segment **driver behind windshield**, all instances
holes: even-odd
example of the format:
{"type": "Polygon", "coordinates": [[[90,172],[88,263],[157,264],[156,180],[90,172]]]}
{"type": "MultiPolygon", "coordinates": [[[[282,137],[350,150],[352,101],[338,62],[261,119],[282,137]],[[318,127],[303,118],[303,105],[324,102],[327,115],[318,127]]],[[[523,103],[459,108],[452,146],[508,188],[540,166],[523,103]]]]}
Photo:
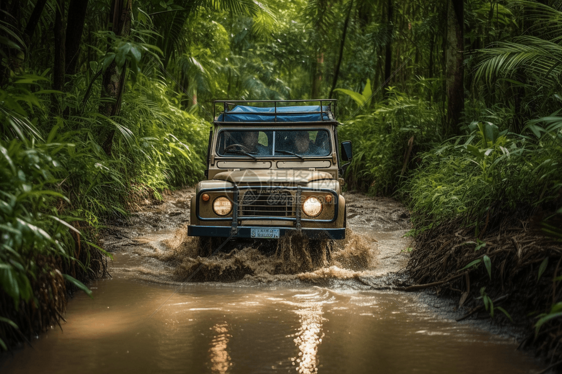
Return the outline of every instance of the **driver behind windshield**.
{"type": "Polygon", "coordinates": [[[258,143],[259,137],[259,133],[256,131],[243,131],[241,138],[242,145],[247,149],[244,150],[252,154],[261,155],[270,155],[268,148],[258,143]]]}
{"type": "Polygon", "coordinates": [[[296,154],[303,155],[317,155],[322,153],[319,147],[310,141],[308,131],[297,131],[296,134],[294,148],[296,154]]]}

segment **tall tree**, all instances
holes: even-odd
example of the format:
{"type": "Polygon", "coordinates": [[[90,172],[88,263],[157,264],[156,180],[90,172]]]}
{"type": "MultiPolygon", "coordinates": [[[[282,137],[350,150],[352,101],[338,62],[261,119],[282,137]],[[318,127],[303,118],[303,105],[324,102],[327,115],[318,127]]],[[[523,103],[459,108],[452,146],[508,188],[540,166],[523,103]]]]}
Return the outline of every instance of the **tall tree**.
{"type": "MultiPolygon", "coordinates": [[[[101,98],[113,100],[102,100],[102,104],[100,108],[100,113],[108,117],[111,117],[119,114],[122,96],[125,84],[126,70],[126,65],[119,69],[114,59],[106,70],[103,75],[101,98]]],[[[125,37],[130,34],[131,24],[132,0],[113,0],[111,7],[111,31],[118,37],[125,37]]],[[[112,128],[102,146],[106,154],[111,155],[113,140],[115,133],[115,129],[112,128]]]]}
{"type": "Polygon", "coordinates": [[[463,51],[464,47],[464,7],[463,0],[447,0],[447,37],[446,60],[446,76],[447,98],[447,123],[446,130],[447,135],[452,135],[458,133],[460,119],[464,106],[464,74],[463,61],[464,55],[463,51]]]}
{"type": "Polygon", "coordinates": [[[82,35],[84,27],[87,8],[89,0],[71,0],[68,12],[68,18],[66,31],[65,52],[66,52],[65,56],[66,74],[73,75],[76,73],[82,35]]]}
{"type": "Polygon", "coordinates": [[[322,76],[324,64],[324,53],[318,52],[316,56],[316,61],[312,64],[313,68],[313,77],[311,97],[312,99],[320,97],[321,86],[322,80],[322,76]]]}
{"type": "Polygon", "coordinates": [[[330,42],[329,38],[330,32],[333,27],[336,16],[334,9],[334,2],[329,0],[309,0],[305,13],[306,16],[312,25],[314,38],[313,45],[315,57],[313,57],[312,67],[311,98],[319,98],[321,94],[321,89],[324,69],[325,51],[326,44],[330,42]]]}
{"type": "Polygon", "coordinates": [[[38,0],[35,5],[27,23],[25,28],[24,33],[28,42],[32,37],[38,24],[47,1],[48,0],[38,0]]]}
{"type": "Polygon", "coordinates": [[[337,83],[341,66],[345,45],[348,27],[349,22],[353,6],[353,0],[350,0],[349,7],[346,18],[344,23],[342,37],[340,45],[339,56],[336,65],[334,74],[333,83],[329,94],[329,98],[332,98],[334,90],[335,90],[337,83]]]}
{"type": "MultiPolygon", "coordinates": [[[[65,12],[66,0],[57,0],[55,11],[54,34],[55,35],[54,44],[55,49],[53,71],[53,89],[60,91],[64,90],[65,76],[65,26],[64,28],[65,20],[65,12]]],[[[52,95],[53,109],[58,112],[57,100],[55,95],[52,95]]]]}
{"type": "MultiPolygon", "coordinates": [[[[390,81],[392,73],[392,40],[394,35],[393,18],[393,0],[388,0],[386,10],[386,17],[388,33],[388,37],[385,48],[385,60],[384,81],[384,85],[387,85],[390,81]]],[[[387,91],[386,89],[384,94],[386,97],[387,91]]]]}

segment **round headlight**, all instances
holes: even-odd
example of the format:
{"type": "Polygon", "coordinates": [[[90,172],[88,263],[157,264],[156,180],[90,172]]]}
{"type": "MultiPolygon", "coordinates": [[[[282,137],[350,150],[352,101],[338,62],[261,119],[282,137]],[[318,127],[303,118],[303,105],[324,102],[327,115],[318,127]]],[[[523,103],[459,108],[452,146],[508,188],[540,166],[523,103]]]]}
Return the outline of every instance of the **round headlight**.
{"type": "Polygon", "coordinates": [[[232,209],[232,204],[230,200],[228,198],[224,197],[219,197],[213,201],[213,209],[216,214],[222,216],[224,216],[230,213],[232,209]]]}
{"type": "Polygon", "coordinates": [[[310,197],[305,200],[305,201],[302,208],[303,212],[307,215],[311,217],[315,217],[319,215],[322,211],[322,204],[318,198],[314,197],[310,197]]]}

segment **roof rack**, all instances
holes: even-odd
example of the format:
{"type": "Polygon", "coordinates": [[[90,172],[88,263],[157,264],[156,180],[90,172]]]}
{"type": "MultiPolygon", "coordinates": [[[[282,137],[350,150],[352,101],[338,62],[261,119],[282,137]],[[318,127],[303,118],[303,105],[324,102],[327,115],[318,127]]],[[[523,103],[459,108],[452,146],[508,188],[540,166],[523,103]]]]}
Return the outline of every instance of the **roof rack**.
{"type": "Polygon", "coordinates": [[[213,117],[215,123],[226,124],[254,123],[267,124],[277,124],[281,122],[293,124],[309,124],[312,122],[336,122],[336,115],[337,99],[312,99],[310,100],[213,100],[213,117]],[[299,106],[288,107],[278,105],[287,103],[303,103],[318,104],[318,110],[311,106],[305,106],[306,110],[298,111],[299,106]],[[263,107],[244,106],[239,104],[250,104],[252,103],[269,103],[274,105],[263,107]],[[224,109],[217,117],[216,110],[217,104],[222,104],[224,109]],[[273,117],[271,122],[269,117],[273,117]],[[289,108],[293,110],[286,110],[289,108]]]}

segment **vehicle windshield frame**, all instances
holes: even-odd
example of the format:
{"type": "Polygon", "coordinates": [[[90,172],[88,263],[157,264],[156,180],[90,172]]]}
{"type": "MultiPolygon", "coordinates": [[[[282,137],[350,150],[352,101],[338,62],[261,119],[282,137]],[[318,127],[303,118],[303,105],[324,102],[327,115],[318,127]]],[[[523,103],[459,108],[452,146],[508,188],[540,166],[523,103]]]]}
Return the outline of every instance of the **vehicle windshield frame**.
{"type": "Polygon", "coordinates": [[[269,131],[273,133],[272,155],[265,155],[253,154],[251,155],[258,159],[297,158],[314,159],[323,158],[323,159],[332,157],[333,150],[333,146],[332,142],[334,137],[334,131],[325,127],[311,127],[308,126],[304,127],[293,128],[287,127],[261,127],[257,128],[225,127],[217,130],[217,134],[216,141],[213,148],[213,152],[216,157],[234,158],[236,157],[249,158],[251,157],[241,154],[234,154],[236,153],[229,154],[219,153],[219,140],[221,137],[221,133],[225,131],[261,131],[265,132],[269,131]],[[299,154],[299,156],[287,154],[275,154],[275,145],[276,131],[327,131],[330,142],[329,140],[329,149],[326,155],[315,155],[299,154]]]}

